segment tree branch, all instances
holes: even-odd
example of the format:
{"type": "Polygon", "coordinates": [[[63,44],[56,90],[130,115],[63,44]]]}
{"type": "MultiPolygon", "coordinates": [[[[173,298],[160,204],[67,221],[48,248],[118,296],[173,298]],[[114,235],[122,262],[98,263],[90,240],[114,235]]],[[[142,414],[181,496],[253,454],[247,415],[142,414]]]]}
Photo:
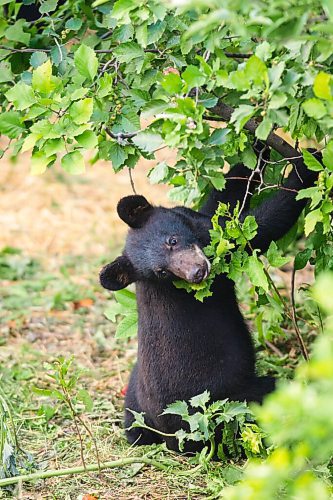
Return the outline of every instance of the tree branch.
{"type": "Polygon", "coordinates": [[[246,59],[250,58],[253,54],[254,53],[238,53],[228,52],[224,52],[224,55],[229,58],[240,59],[246,59]]]}
{"type": "MultiPolygon", "coordinates": [[[[273,132],[271,132],[266,139],[265,143],[280,154],[285,158],[299,157],[299,152],[285,141],[285,140],[278,136],[273,132]]],[[[234,108],[224,103],[220,102],[217,105],[210,109],[211,112],[215,114],[226,122],[230,122],[231,118],[234,108]]],[[[256,118],[251,118],[244,126],[244,128],[254,135],[256,130],[260,123],[256,118]]]]}
{"type": "Polygon", "coordinates": [[[118,133],[114,133],[107,127],[105,127],[105,130],[110,137],[118,141],[125,139],[129,139],[135,137],[138,133],[139,132],[127,133],[120,132],[118,133]]]}

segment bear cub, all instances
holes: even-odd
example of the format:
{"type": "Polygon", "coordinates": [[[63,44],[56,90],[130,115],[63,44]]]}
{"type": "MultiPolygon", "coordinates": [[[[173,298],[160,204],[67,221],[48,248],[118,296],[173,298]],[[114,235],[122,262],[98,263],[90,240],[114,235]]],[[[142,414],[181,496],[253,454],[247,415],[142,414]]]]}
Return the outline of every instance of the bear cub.
{"type": "MultiPolygon", "coordinates": [[[[233,282],[223,275],[217,276],[212,287],[213,295],[199,302],[191,294],[174,286],[173,280],[180,278],[190,283],[199,283],[207,277],[210,271],[210,264],[203,251],[209,240],[211,217],[220,201],[228,203],[232,209],[238,200],[245,200],[243,218],[250,214],[255,215],[259,232],[252,242],[253,248],[265,251],[273,240],[280,238],[292,227],[305,205],[304,201],[296,201],[297,190],[312,184],[316,174],[307,170],[301,160],[294,162],[295,166],[285,185],[288,189],[279,191],[254,209],[250,209],[248,200],[243,199],[250,192],[245,181],[228,179],[226,189],[222,192],[214,191],[200,213],[184,207],[167,208],[152,206],[143,196],[133,195],[121,199],[117,208],[119,216],[130,228],[122,255],[101,270],[100,279],[102,286],[110,290],[119,290],[135,282],[138,311],[138,351],[137,362],[132,371],[125,401],[125,425],[128,441],[139,445],[165,441],[168,447],[178,451],[178,441],[172,437],[162,437],[150,430],[137,428],[128,430],[133,421],[133,415],[128,409],[145,413],[145,420],[148,426],[168,434],[176,432],[181,426],[180,417],[172,415],[162,415],[163,410],[171,403],[177,400],[186,400],[206,390],[210,391],[212,401],[226,399],[262,402],[263,397],[274,389],[275,381],[269,377],[257,377],[255,369],[255,354],[250,333],[239,310],[233,282]]],[[[233,177],[248,179],[251,173],[245,166],[239,164],[230,171],[233,177]]],[[[196,451],[202,449],[203,443],[188,443],[184,451],[196,451]]]]}

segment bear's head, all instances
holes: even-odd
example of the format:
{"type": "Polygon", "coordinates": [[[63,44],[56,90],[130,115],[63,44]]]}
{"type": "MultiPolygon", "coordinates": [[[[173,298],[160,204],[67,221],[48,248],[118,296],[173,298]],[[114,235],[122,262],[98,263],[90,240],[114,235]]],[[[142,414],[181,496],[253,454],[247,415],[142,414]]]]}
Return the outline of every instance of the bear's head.
{"type": "Polygon", "coordinates": [[[201,249],[209,243],[209,231],[211,224],[210,218],[184,207],[166,208],[152,206],[143,196],[133,195],[121,199],[117,207],[118,215],[130,228],[123,254],[102,269],[100,275],[100,281],[103,287],[112,290],[119,290],[136,281],[171,281],[177,279],[183,279],[190,283],[199,283],[207,277],[210,271],[210,263],[201,249]]]}

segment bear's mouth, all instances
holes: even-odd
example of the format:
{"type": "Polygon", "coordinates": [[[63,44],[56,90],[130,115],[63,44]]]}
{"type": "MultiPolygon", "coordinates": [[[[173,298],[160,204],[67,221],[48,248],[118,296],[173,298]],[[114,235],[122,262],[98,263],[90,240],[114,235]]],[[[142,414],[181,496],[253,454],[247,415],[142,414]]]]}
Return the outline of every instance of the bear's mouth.
{"type": "Polygon", "coordinates": [[[169,271],[179,278],[183,279],[189,283],[198,284],[207,278],[209,274],[211,265],[209,261],[201,249],[197,245],[193,245],[186,249],[174,251],[170,257],[169,271]]]}

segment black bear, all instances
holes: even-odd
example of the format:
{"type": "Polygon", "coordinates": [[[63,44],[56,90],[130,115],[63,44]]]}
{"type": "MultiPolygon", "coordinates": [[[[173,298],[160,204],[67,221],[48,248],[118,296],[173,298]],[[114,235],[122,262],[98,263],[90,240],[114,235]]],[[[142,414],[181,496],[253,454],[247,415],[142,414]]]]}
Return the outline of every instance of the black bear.
{"type": "MultiPolygon", "coordinates": [[[[160,415],[167,405],[177,400],[186,400],[209,389],[212,400],[230,399],[262,402],[263,396],[274,389],[275,382],[273,378],[255,376],[255,355],[249,331],[238,308],[233,282],[223,275],[218,276],[213,283],[213,294],[201,303],[184,290],[175,288],[173,279],[181,278],[191,283],[198,283],[206,278],[210,270],[210,264],[202,250],[208,243],[211,218],[220,200],[233,207],[248,194],[247,181],[251,172],[241,164],[231,170],[229,177],[239,178],[227,180],[226,188],[223,192],[213,191],[207,202],[199,213],[185,207],[165,208],[152,206],[143,196],[133,195],[121,199],[117,209],[120,217],[130,228],[123,254],[101,270],[100,279],[102,286],[110,290],[120,290],[135,281],[139,319],[138,328],[138,353],[137,362],[132,372],[126,396],[125,407],[140,412],[144,412],[147,425],[168,434],[173,433],[181,427],[179,417],[171,415],[160,415]]],[[[278,191],[252,211],[247,200],[243,216],[254,214],[258,225],[258,234],[252,241],[252,247],[264,252],[272,241],[281,238],[294,224],[305,205],[304,201],[295,201],[296,191],[314,183],[317,174],[307,170],[302,159],[293,160],[294,167],[285,184],[285,188],[278,191]]],[[[146,429],[134,428],[126,431],[129,443],[148,444],[162,441],[161,436],[146,429]]],[[[178,450],[177,440],[172,437],[163,437],[170,449],[178,450]]],[[[125,409],[125,428],[129,427],[133,421],[133,415],[125,409]]],[[[200,444],[194,443],[186,451],[200,449],[200,444]]]]}

